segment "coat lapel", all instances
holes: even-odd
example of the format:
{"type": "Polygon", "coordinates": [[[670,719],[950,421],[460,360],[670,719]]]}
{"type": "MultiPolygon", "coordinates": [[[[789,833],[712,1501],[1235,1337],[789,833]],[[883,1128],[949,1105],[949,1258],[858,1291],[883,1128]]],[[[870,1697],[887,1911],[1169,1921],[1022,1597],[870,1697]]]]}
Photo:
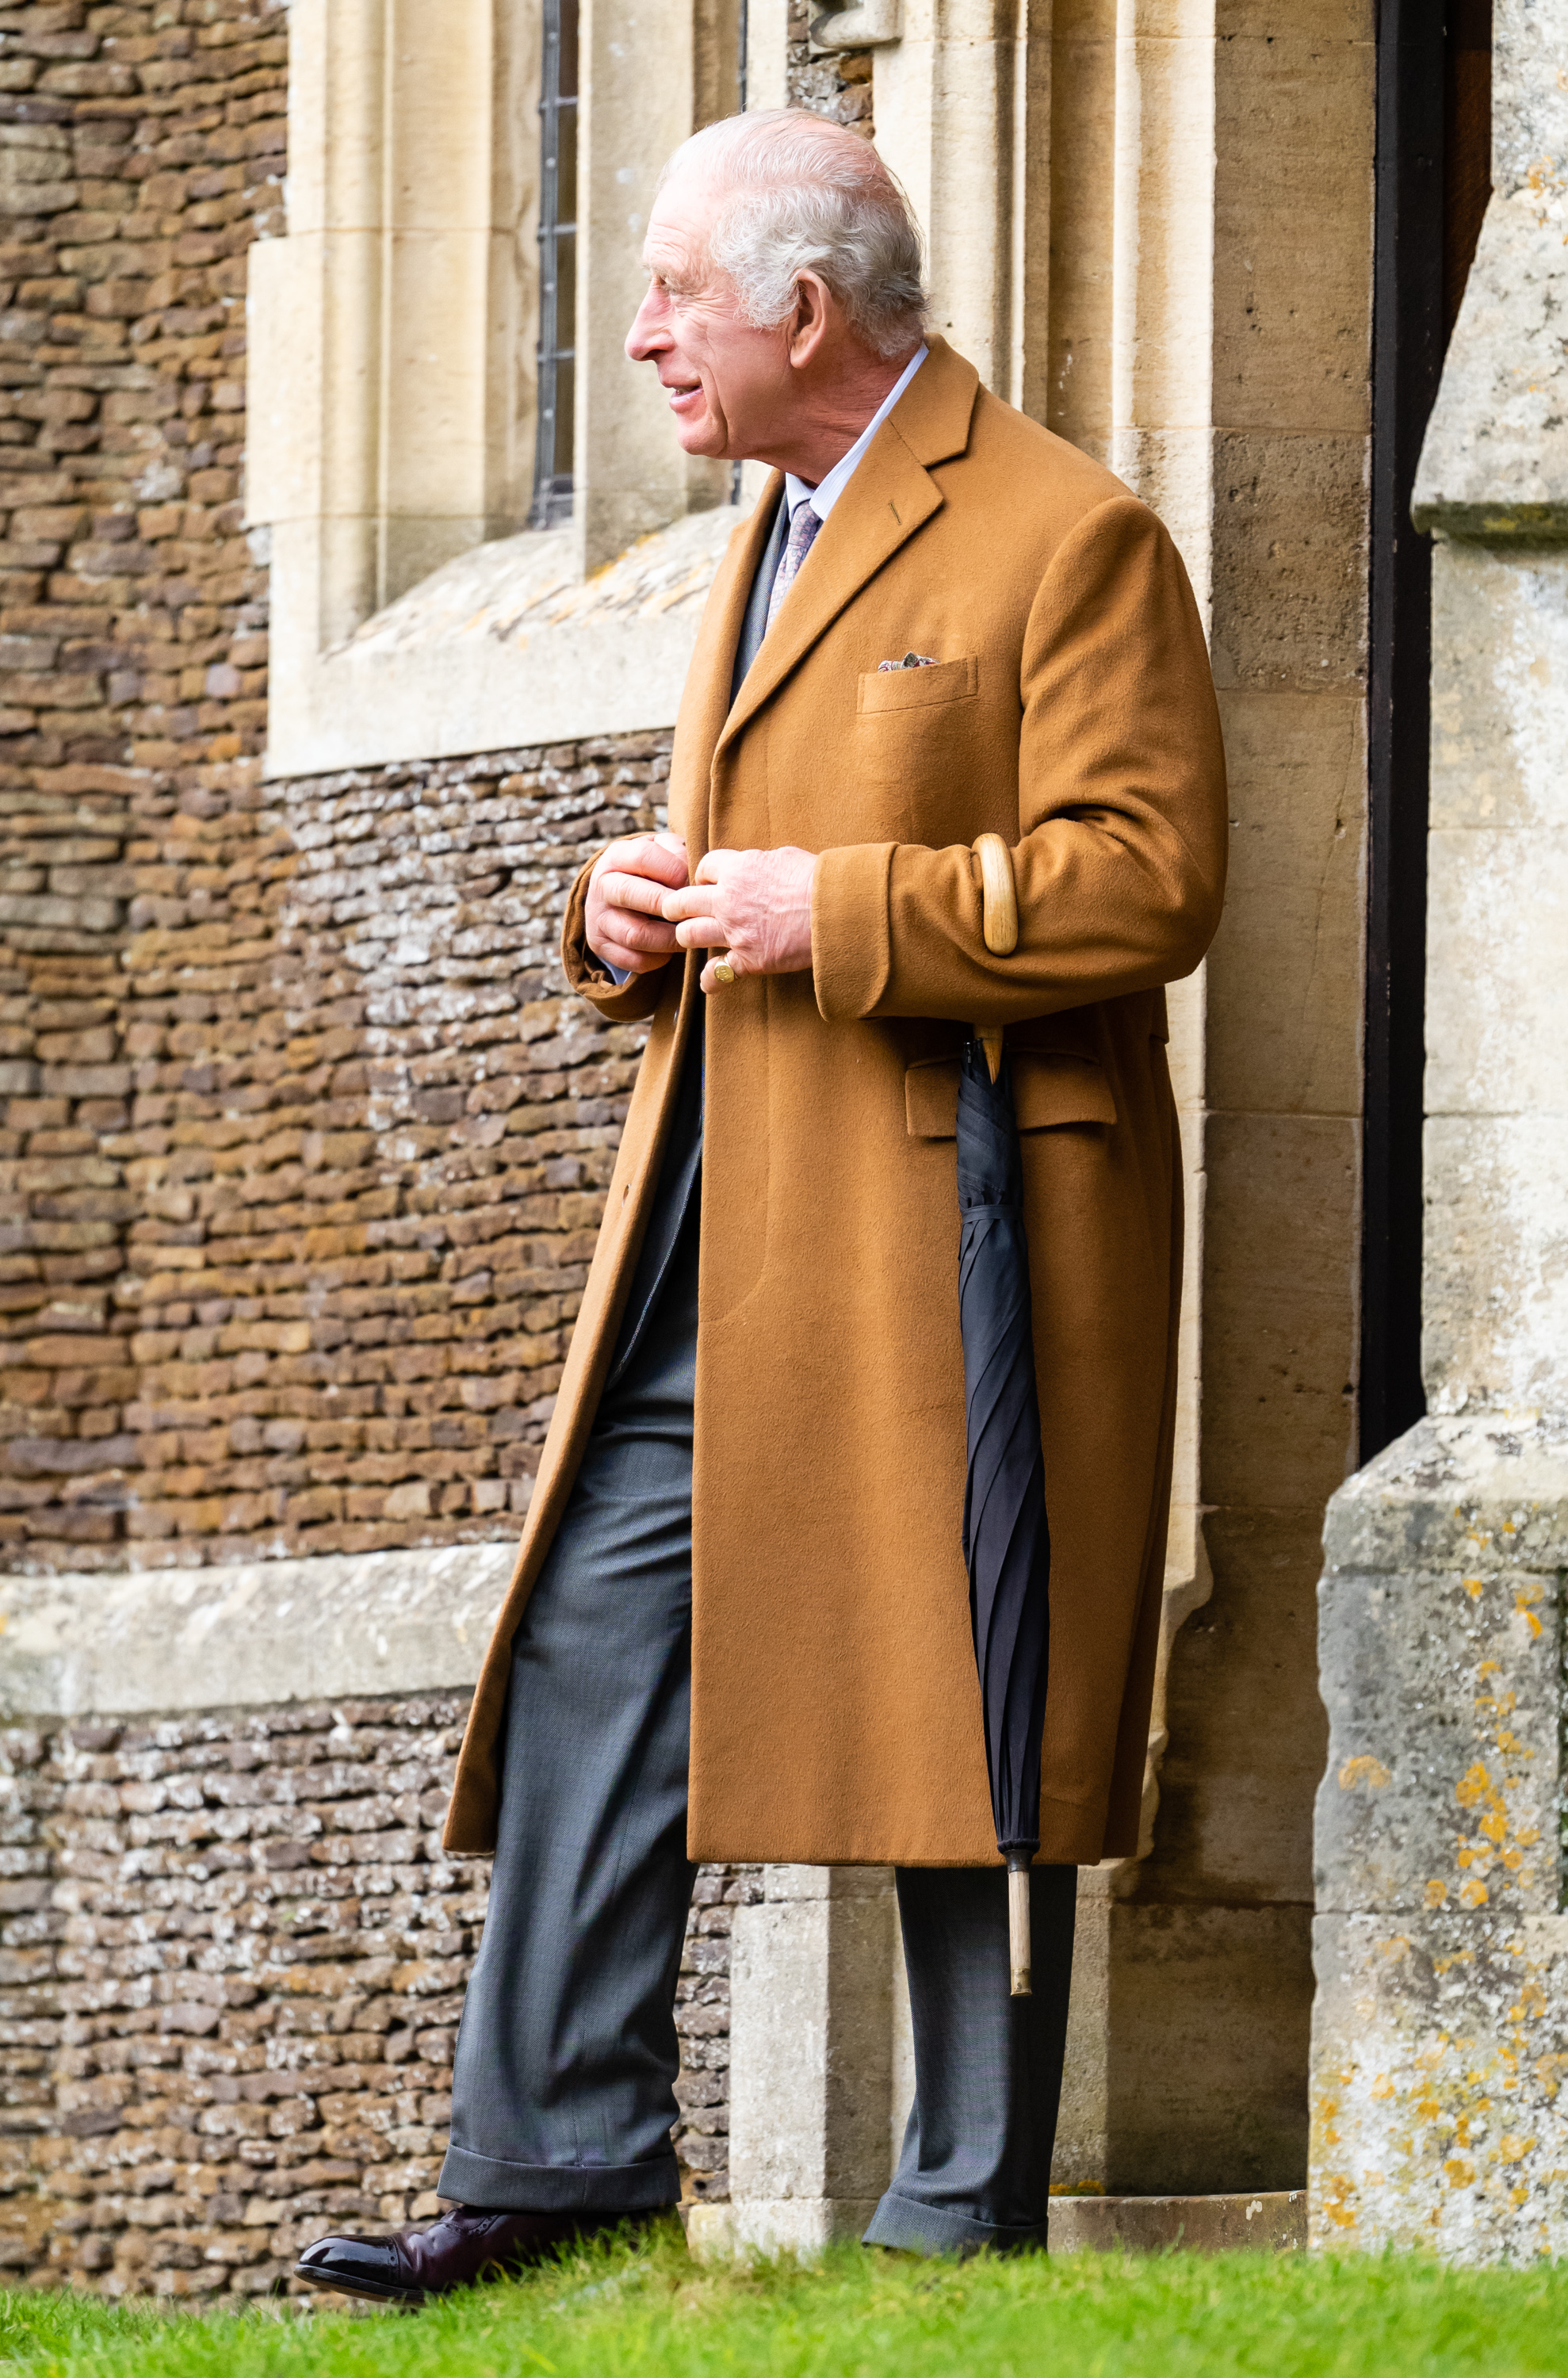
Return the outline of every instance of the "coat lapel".
{"type": "MultiPolygon", "coordinates": [[[[935,337],[927,360],[876,435],[830,514],[729,712],[714,746],[716,754],[731,742],[864,584],[943,503],[942,493],[925,466],[964,451],[978,380],[975,369],[935,337]]],[[[724,651],[732,664],[740,613],[724,651]]]]}
{"type": "Polygon", "coordinates": [[[707,846],[709,769],[725,720],[737,647],[753,581],[772,522],[782,476],[773,473],[751,517],[732,535],[711,588],[687,677],[677,724],[669,805],[671,829],[684,835],[694,866],[707,846]]]}

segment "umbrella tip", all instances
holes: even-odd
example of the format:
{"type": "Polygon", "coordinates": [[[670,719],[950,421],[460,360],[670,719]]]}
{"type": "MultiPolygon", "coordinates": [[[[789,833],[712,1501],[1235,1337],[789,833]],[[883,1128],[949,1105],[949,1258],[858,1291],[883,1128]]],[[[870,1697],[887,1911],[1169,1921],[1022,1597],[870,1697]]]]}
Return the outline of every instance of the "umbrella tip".
{"type": "Polygon", "coordinates": [[[1031,1884],[1028,1868],[1010,1867],[1007,1874],[1009,1934],[1010,1994],[1014,1997],[1031,1995],[1031,1884]]]}

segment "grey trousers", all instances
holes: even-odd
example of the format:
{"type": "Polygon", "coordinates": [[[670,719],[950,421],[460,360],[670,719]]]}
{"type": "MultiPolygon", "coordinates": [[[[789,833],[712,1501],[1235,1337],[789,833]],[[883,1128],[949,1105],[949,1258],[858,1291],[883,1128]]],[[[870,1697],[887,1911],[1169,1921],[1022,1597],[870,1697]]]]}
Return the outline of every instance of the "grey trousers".
{"type": "MultiPolygon", "coordinates": [[[[471,2205],[513,2210],[642,2211],[674,2204],[681,2190],[670,2138],[679,2054],[672,2011],[694,1872],[685,1851],[691,1668],[691,1458],[696,1310],[696,1197],[686,1195],[684,1219],[661,1250],[660,1275],[606,1389],[578,1482],[516,1636],[502,1755],[501,1808],[490,1905],[457,2040],[451,2136],[440,2192],[471,2205]]],[[[1034,1997],[1009,1999],[1005,1875],[998,1869],[903,1869],[897,1878],[913,2023],[917,2093],[897,2170],[866,2233],[867,2242],[937,2252],[1043,2242],[1066,2029],[1076,1869],[1043,1867],[1033,1877],[1034,1997]]]]}

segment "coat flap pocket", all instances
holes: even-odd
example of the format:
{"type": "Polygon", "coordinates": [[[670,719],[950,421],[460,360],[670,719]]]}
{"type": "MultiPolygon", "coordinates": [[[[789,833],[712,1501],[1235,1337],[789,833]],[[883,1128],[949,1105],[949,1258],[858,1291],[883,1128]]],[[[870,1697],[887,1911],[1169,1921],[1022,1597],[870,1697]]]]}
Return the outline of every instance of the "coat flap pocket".
{"type": "MultiPolygon", "coordinates": [[[[1075,1123],[1114,1123],[1116,1118],[1115,1100],[1104,1068],[1092,1059],[1066,1051],[1009,1047],[1016,1115],[1021,1132],[1075,1123]]],[[[932,1138],[955,1138],[960,1064],[952,1058],[933,1058],[911,1063],[905,1074],[907,1131],[911,1135],[932,1138]]]]}
{"type": "Polygon", "coordinates": [[[1104,1062],[1099,1011],[1092,1007],[1080,1007],[1026,1020],[1007,1027],[1006,1037],[1007,1049],[1015,1064],[1026,1053],[1080,1059],[1097,1065],[1104,1062]]]}
{"type": "Polygon", "coordinates": [[[857,711],[862,715],[880,715],[943,704],[975,695],[978,689],[978,658],[973,655],[925,667],[871,671],[858,677],[857,711]]]}

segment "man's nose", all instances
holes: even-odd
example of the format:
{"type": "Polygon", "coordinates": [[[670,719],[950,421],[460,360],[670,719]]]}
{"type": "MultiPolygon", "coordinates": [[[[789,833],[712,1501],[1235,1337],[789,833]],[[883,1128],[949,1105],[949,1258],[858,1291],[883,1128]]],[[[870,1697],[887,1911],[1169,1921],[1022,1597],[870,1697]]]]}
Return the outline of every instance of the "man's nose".
{"type": "Polygon", "coordinates": [[[625,342],[625,352],[633,361],[648,360],[671,343],[668,328],[660,318],[661,307],[657,294],[651,288],[640,306],[625,342]]]}

